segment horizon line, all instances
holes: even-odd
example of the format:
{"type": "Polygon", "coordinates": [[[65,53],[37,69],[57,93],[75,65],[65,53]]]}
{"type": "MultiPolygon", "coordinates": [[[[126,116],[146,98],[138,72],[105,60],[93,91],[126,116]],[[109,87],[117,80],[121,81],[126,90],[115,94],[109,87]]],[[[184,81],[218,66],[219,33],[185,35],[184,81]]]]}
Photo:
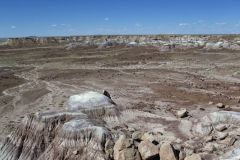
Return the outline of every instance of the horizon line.
{"type": "Polygon", "coordinates": [[[34,35],[26,36],[20,36],[0,37],[0,39],[7,39],[24,38],[39,38],[56,37],[84,37],[91,36],[89,37],[96,36],[149,36],[166,35],[184,36],[216,36],[227,36],[225,35],[234,36],[240,36],[240,33],[217,33],[213,34],[209,33],[193,33],[189,34],[179,33],[161,33],[159,34],[87,34],[65,35],[53,35],[33,36],[34,35]]]}

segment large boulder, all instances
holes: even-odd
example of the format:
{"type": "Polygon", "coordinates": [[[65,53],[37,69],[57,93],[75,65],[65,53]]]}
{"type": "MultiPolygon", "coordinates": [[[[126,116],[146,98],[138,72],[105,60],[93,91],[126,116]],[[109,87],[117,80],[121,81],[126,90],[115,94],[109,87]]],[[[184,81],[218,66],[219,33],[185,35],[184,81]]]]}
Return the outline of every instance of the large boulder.
{"type": "Polygon", "coordinates": [[[127,138],[126,137],[125,135],[121,135],[117,141],[115,142],[114,149],[114,159],[117,160],[141,160],[140,154],[139,153],[137,149],[136,150],[133,144],[133,141],[131,139],[127,138]]]}
{"type": "Polygon", "coordinates": [[[203,118],[204,121],[208,121],[214,124],[224,123],[225,124],[238,124],[240,121],[240,114],[239,112],[227,111],[220,111],[218,112],[214,112],[209,114],[204,117],[203,118]]]}
{"type": "Polygon", "coordinates": [[[112,101],[112,100],[110,96],[99,93],[98,92],[88,91],[89,92],[80,93],[82,94],[70,96],[68,103],[69,103],[69,110],[73,110],[88,109],[92,109],[97,108],[111,106],[116,104],[112,101]]]}
{"type": "Polygon", "coordinates": [[[89,159],[94,159],[101,160],[108,159],[113,156],[105,153],[111,153],[108,151],[110,147],[108,146],[112,140],[110,132],[104,127],[96,125],[96,123],[90,120],[87,115],[80,112],[48,112],[46,113],[39,113],[25,117],[21,124],[8,136],[3,144],[0,149],[0,159],[5,159],[18,160],[22,159],[41,160],[46,160],[44,159],[53,160],[78,159],[82,160],[89,159]]]}

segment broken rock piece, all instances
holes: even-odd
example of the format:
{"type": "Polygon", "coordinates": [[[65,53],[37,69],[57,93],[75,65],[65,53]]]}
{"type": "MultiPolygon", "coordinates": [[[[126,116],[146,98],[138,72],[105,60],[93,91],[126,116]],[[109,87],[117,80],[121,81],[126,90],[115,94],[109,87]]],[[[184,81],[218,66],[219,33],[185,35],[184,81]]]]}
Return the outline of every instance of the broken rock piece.
{"type": "Polygon", "coordinates": [[[136,150],[133,144],[133,141],[125,136],[126,135],[121,135],[117,141],[115,142],[114,149],[114,159],[119,160],[141,160],[140,154],[139,153],[137,149],[136,150]]]}
{"type": "Polygon", "coordinates": [[[196,132],[202,135],[208,136],[206,135],[208,135],[212,132],[213,128],[211,123],[205,122],[201,122],[197,124],[196,128],[196,132]]]}
{"type": "Polygon", "coordinates": [[[143,160],[153,159],[159,156],[159,148],[155,145],[149,141],[147,140],[143,141],[142,140],[138,146],[138,149],[140,153],[143,160]]]}
{"type": "Polygon", "coordinates": [[[189,115],[188,114],[188,113],[186,109],[184,108],[182,109],[178,111],[177,110],[177,115],[179,118],[183,118],[189,115]]]}
{"type": "Polygon", "coordinates": [[[161,160],[178,160],[179,154],[178,156],[175,150],[171,144],[169,143],[165,143],[161,145],[160,152],[160,156],[161,160]]]}
{"type": "Polygon", "coordinates": [[[216,126],[215,127],[216,130],[221,132],[222,131],[226,129],[227,129],[227,125],[223,124],[219,124],[216,126]]]}
{"type": "Polygon", "coordinates": [[[224,108],[226,106],[222,103],[218,103],[215,105],[219,108],[224,108]]]}
{"type": "Polygon", "coordinates": [[[201,156],[198,154],[192,154],[191,156],[187,156],[184,160],[202,160],[201,156]]]}

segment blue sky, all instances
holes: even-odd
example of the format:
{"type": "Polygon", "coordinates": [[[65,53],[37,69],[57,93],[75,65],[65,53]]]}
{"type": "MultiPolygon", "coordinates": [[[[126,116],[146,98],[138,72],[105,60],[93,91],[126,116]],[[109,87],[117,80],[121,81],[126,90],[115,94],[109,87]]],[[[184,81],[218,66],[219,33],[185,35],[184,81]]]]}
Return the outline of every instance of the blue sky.
{"type": "Polygon", "coordinates": [[[240,0],[0,0],[0,37],[35,36],[75,35],[104,34],[231,34],[240,33],[240,0]]]}

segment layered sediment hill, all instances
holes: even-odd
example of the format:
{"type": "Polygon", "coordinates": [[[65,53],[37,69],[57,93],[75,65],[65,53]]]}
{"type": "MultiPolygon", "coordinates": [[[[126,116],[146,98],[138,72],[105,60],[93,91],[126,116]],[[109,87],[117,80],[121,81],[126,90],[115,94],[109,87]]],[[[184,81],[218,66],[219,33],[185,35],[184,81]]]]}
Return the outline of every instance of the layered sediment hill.
{"type": "Polygon", "coordinates": [[[223,49],[240,50],[240,36],[236,35],[118,35],[114,36],[81,36],[59,37],[36,37],[14,38],[9,38],[6,44],[9,46],[21,47],[24,46],[44,46],[48,45],[69,44],[68,48],[85,45],[95,45],[103,47],[117,45],[131,45],[129,46],[138,45],[142,46],[145,45],[154,45],[161,46],[163,50],[166,49],[175,49],[173,48],[180,49],[198,48],[213,49],[223,49]]]}

